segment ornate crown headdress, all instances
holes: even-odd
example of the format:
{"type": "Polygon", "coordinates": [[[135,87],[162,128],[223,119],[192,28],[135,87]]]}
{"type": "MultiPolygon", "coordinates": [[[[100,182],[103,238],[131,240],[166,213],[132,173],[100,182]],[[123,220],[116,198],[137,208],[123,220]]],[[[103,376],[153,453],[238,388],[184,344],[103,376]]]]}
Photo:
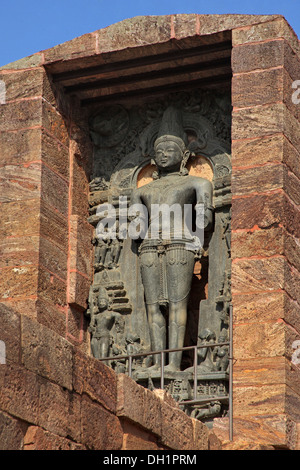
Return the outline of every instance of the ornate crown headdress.
{"type": "Polygon", "coordinates": [[[158,144],[162,142],[169,141],[176,142],[179,146],[183,153],[186,148],[184,140],[184,132],[182,122],[182,116],[179,109],[172,106],[169,106],[165,111],[163,115],[157,138],[154,143],[154,150],[158,144]]]}
{"type": "MultiPolygon", "coordinates": [[[[170,105],[165,111],[163,115],[158,135],[154,143],[154,150],[156,150],[157,145],[162,142],[168,142],[166,141],[174,142],[177,144],[182,152],[182,161],[180,171],[181,175],[187,175],[188,171],[185,166],[189,157],[190,153],[186,148],[186,145],[184,139],[184,132],[182,120],[182,116],[180,110],[170,105]]],[[[156,179],[159,177],[159,172],[153,172],[153,178],[156,179]]]]}

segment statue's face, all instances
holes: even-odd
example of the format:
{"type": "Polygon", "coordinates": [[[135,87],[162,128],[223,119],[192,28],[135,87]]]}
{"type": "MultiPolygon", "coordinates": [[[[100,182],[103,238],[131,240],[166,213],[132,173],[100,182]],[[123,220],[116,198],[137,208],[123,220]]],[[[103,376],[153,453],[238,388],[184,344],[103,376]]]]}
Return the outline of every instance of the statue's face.
{"type": "Polygon", "coordinates": [[[106,309],[108,307],[108,303],[106,299],[99,298],[98,301],[98,307],[101,309],[106,309]]]}
{"type": "Polygon", "coordinates": [[[158,168],[179,168],[183,157],[182,151],[179,147],[176,142],[169,141],[165,141],[158,144],[156,148],[155,155],[155,162],[158,168]]]}

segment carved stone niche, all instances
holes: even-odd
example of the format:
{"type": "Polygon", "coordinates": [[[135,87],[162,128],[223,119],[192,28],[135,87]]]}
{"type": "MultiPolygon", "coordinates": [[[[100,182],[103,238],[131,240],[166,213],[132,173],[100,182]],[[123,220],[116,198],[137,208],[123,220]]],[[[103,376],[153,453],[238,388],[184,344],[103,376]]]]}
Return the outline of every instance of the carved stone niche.
{"type": "MultiPolygon", "coordinates": [[[[138,255],[139,241],[121,237],[111,238],[108,231],[105,240],[97,240],[96,233],[104,217],[106,222],[116,216],[116,226],[111,225],[110,230],[124,235],[130,221],[127,216],[132,191],[151,182],[156,168],[154,162],[154,143],[157,137],[163,114],[168,106],[175,106],[181,112],[186,148],[192,153],[186,165],[190,175],[198,176],[211,181],[213,188],[214,219],[212,228],[205,238],[201,257],[195,263],[194,271],[188,306],[188,316],[184,346],[199,345],[203,342],[225,342],[229,340],[229,307],[231,300],[230,278],[231,172],[230,140],[231,124],[231,112],[230,95],[207,91],[196,90],[189,92],[178,92],[131,107],[117,104],[101,108],[90,117],[90,131],[94,147],[94,163],[93,178],[90,184],[90,214],[89,221],[95,228],[94,248],[95,252],[94,279],[90,291],[88,315],[90,319],[90,331],[93,344],[103,343],[104,347],[93,348],[94,355],[99,358],[109,357],[108,364],[118,372],[128,372],[128,361],[117,356],[151,352],[151,343],[138,255]],[[99,297],[107,297],[102,307],[99,297]]],[[[226,412],[226,400],[222,400],[228,393],[228,346],[199,349],[197,373],[197,399],[220,396],[221,399],[194,406],[182,406],[188,413],[203,420],[209,420],[226,412]]],[[[193,351],[185,351],[182,356],[181,371],[165,373],[165,388],[179,401],[193,398],[193,351]]],[[[141,356],[132,360],[132,377],[147,388],[160,388],[160,371],[151,369],[151,356],[141,356]]]]}

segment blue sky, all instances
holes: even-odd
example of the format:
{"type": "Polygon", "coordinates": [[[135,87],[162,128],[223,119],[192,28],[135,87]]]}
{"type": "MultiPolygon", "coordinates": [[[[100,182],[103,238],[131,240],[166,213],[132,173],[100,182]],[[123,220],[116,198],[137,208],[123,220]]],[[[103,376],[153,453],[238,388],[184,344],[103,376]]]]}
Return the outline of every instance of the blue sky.
{"type": "Polygon", "coordinates": [[[1,45],[0,52],[0,66],[4,65],[37,52],[54,46],[82,35],[105,27],[124,19],[140,15],[158,15],[182,13],[217,14],[231,13],[252,14],[281,14],[285,17],[300,38],[300,0],[161,0],[25,0],[0,0],[1,23],[0,32],[1,45]]]}

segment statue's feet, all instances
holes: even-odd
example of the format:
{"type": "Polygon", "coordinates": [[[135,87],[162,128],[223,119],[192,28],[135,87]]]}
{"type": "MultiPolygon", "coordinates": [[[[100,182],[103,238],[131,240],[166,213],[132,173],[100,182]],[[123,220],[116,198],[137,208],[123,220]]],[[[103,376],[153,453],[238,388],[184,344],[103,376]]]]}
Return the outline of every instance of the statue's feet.
{"type": "Polygon", "coordinates": [[[146,369],[148,371],[156,371],[160,370],[161,367],[160,364],[155,364],[151,366],[146,369]]]}
{"type": "Polygon", "coordinates": [[[180,367],[179,367],[172,363],[171,363],[166,366],[165,365],[164,371],[167,372],[175,372],[180,371],[180,367]]]}

